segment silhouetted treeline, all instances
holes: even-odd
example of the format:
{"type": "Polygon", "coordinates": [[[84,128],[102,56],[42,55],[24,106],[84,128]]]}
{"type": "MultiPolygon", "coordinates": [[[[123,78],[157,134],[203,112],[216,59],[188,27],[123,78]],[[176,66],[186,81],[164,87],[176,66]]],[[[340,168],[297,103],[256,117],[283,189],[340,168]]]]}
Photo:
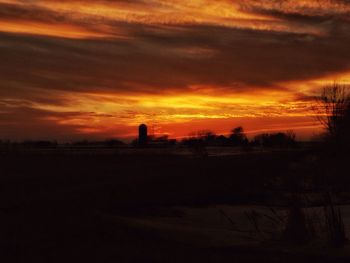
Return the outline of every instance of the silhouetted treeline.
{"type": "Polygon", "coordinates": [[[282,132],[267,134],[269,133],[260,134],[254,137],[253,140],[249,141],[244,131],[243,127],[239,126],[239,127],[234,128],[228,136],[221,135],[217,135],[211,131],[206,130],[195,133],[190,135],[189,137],[182,140],[182,144],[191,147],[221,146],[232,147],[240,147],[255,146],[264,147],[287,148],[292,148],[297,146],[296,136],[294,132],[288,132],[282,133],[282,132]]]}
{"type": "Polygon", "coordinates": [[[289,148],[297,147],[296,136],[293,132],[281,133],[283,132],[277,132],[279,133],[274,133],[270,134],[266,133],[255,136],[252,142],[251,141],[251,145],[255,146],[268,147],[289,148]]]}
{"type": "MultiPolygon", "coordinates": [[[[233,129],[229,135],[218,135],[209,130],[204,130],[191,134],[190,136],[179,141],[175,139],[170,139],[167,135],[158,137],[153,136],[149,136],[146,144],[141,147],[156,148],[162,148],[184,146],[192,148],[215,147],[273,147],[286,148],[295,147],[297,144],[295,134],[291,132],[282,133],[282,132],[270,134],[266,133],[255,136],[252,140],[248,140],[243,128],[240,126],[233,129]]],[[[56,141],[46,141],[42,140],[36,141],[24,141],[20,142],[4,141],[0,141],[0,149],[45,149],[68,148],[81,148],[85,149],[104,148],[119,148],[131,146],[134,147],[140,147],[137,139],[133,140],[130,144],[117,139],[108,139],[110,140],[98,141],[83,140],[67,143],[59,143],[56,141]]]]}
{"type": "Polygon", "coordinates": [[[248,145],[249,141],[243,131],[243,127],[238,127],[233,129],[231,134],[229,136],[221,135],[216,135],[214,132],[207,130],[200,131],[196,133],[191,134],[189,137],[182,140],[182,144],[190,147],[205,146],[243,146],[248,145]]]}

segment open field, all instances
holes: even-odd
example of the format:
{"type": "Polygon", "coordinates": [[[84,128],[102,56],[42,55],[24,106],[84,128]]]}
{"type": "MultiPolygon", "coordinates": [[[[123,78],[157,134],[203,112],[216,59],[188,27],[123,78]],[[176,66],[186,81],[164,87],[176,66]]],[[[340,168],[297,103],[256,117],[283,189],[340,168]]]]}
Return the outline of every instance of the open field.
{"type": "MultiPolygon", "coordinates": [[[[265,239],[256,234],[253,225],[247,218],[246,213],[253,210],[262,212],[272,206],[286,216],[290,193],[298,191],[307,197],[311,206],[319,204],[321,187],[310,183],[315,178],[309,174],[316,173],[313,153],[308,150],[258,151],[241,152],[224,150],[232,154],[211,154],[207,157],[198,157],[187,154],[174,154],[165,149],[150,150],[144,149],[127,154],[118,152],[106,154],[95,152],[80,154],[18,152],[1,155],[0,228],[0,246],[2,257],[7,260],[45,262],[126,262],[144,260],[155,262],[230,262],[234,260],[241,262],[254,262],[258,260],[291,262],[315,259],[321,262],[341,262],[347,258],[347,249],[324,252],[324,243],[300,247],[279,246],[276,240],[265,239]],[[302,178],[303,189],[299,188],[298,177],[302,178]]],[[[348,201],[348,187],[343,187],[335,199],[345,205],[348,201]]],[[[348,206],[343,206],[345,225],[350,226],[350,215],[348,206]]],[[[271,227],[271,222],[262,222],[262,227],[271,227]]]]}

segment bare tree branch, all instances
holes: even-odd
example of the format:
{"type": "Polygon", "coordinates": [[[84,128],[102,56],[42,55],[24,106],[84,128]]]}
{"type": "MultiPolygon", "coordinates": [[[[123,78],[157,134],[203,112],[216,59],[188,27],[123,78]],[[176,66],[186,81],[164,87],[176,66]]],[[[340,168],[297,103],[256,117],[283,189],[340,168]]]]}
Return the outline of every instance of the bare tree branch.
{"type": "Polygon", "coordinates": [[[324,126],[328,133],[331,137],[338,140],[341,137],[346,133],[346,130],[349,125],[348,123],[349,119],[350,107],[350,93],[349,86],[340,84],[334,82],[333,84],[323,87],[322,91],[320,96],[316,98],[316,103],[314,108],[318,121],[324,126]]]}

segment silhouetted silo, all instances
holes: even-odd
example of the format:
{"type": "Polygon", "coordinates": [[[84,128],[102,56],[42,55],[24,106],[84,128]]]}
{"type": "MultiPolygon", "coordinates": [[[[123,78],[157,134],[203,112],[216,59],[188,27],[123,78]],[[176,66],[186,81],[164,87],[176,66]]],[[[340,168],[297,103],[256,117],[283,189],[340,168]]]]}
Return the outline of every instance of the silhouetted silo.
{"type": "Polygon", "coordinates": [[[146,125],[145,124],[141,124],[139,127],[139,137],[138,141],[140,145],[145,145],[147,143],[148,135],[148,130],[146,125]]]}

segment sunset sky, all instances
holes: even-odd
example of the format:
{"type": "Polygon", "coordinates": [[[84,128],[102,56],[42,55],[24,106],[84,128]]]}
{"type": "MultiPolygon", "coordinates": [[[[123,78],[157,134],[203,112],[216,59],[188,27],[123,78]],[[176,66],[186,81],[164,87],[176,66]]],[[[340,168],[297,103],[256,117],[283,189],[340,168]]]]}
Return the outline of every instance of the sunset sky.
{"type": "Polygon", "coordinates": [[[0,0],[0,139],[47,139],[72,140],[84,138],[98,139],[115,137],[128,138],[135,136],[137,124],[144,123],[153,126],[156,134],[165,134],[177,138],[198,130],[209,129],[219,133],[227,133],[236,126],[242,125],[250,135],[260,132],[294,130],[300,138],[309,138],[321,131],[312,109],[313,98],[322,86],[335,81],[350,84],[350,1],[346,0],[244,0],[59,0],[0,0]]]}

